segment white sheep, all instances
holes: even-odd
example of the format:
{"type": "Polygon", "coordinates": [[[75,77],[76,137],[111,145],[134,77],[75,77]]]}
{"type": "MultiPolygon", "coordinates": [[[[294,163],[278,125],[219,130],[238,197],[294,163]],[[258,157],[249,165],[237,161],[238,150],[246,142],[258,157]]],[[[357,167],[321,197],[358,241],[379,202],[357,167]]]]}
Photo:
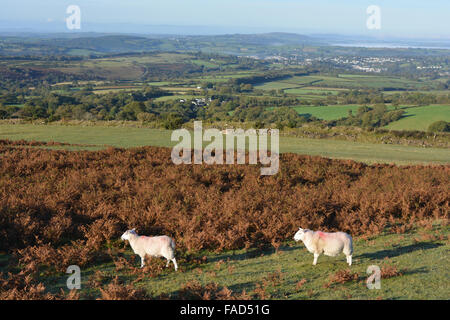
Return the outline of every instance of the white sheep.
{"type": "Polygon", "coordinates": [[[352,237],[348,234],[343,232],[329,233],[318,231],[316,232],[306,229],[299,228],[298,232],[294,236],[294,241],[303,241],[308,251],[314,254],[313,266],[317,264],[317,260],[320,254],[324,253],[325,255],[334,257],[338,255],[342,252],[346,255],[347,262],[351,267],[352,261],[353,248],[352,237]]]}
{"type": "Polygon", "coordinates": [[[136,233],[135,229],[131,230],[127,230],[121,237],[122,240],[128,240],[135,254],[139,255],[141,259],[141,268],[143,268],[145,264],[145,256],[147,255],[155,257],[163,257],[167,259],[166,268],[172,260],[176,272],[178,268],[177,263],[175,257],[175,243],[173,239],[167,236],[158,236],[154,237],[140,236],[136,233]]]}

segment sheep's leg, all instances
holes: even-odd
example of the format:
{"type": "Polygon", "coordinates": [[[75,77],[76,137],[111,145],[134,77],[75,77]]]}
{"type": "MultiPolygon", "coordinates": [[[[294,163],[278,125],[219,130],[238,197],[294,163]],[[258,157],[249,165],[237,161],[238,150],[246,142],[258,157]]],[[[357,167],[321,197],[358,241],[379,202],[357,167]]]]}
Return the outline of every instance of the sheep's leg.
{"type": "Polygon", "coordinates": [[[175,270],[176,272],[178,268],[177,263],[175,258],[173,258],[172,261],[174,264],[175,270]]]}
{"type": "Polygon", "coordinates": [[[319,256],[320,255],[315,253],[314,256],[313,266],[314,265],[318,264],[317,263],[317,260],[319,256]]]}
{"type": "Polygon", "coordinates": [[[169,266],[170,261],[171,260],[167,259],[166,268],[169,266]]]}
{"type": "Polygon", "coordinates": [[[145,265],[145,256],[141,256],[141,267],[142,269],[145,265]]]}
{"type": "Polygon", "coordinates": [[[347,262],[349,265],[350,267],[352,264],[352,255],[348,255],[347,258],[347,262]]]}

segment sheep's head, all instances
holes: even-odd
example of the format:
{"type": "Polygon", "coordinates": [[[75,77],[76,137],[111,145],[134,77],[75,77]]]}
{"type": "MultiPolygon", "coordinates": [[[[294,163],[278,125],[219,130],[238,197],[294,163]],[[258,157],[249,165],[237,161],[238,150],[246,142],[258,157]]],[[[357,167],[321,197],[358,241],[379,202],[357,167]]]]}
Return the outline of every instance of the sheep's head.
{"type": "Polygon", "coordinates": [[[295,235],[294,238],[295,241],[301,241],[299,240],[303,241],[304,240],[305,230],[301,228],[299,228],[299,229],[295,235]]]}
{"type": "Polygon", "coordinates": [[[124,233],[123,234],[121,237],[122,240],[129,240],[132,235],[137,235],[137,234],[135,230],[136,229],[131,229],[133,230],[128,230],[124,233]]]}

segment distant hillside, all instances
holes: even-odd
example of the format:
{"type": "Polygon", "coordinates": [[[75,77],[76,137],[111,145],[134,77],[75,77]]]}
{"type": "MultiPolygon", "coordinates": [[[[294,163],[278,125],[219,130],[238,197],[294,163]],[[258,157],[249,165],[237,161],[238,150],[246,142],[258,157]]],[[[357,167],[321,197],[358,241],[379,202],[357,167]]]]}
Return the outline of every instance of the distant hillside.
{"type": "Polygon", "coordinates": [[[12,33],[0,34],[0,55],[7,56],[31,56],[60,55],[81,56],[149,52],[199,52],[247,56],[256,56],[262,58],[275,55],[285,55],[298,54],[306,47],[310,48],[309,53],[314,52],[320,56],[331,52],[335,55],[384,56],[388,54],[395,56],[434,55],[442,55],[442,50],[433,49],[389,48],[389,42],[384,43],[388,48],[381,48],[379,43],[370,48],[364,48],[356,41],[343,37],[347,44],[333,46],[341,40],[340,36],[324,35],[307,36],[293,33],[279,33],[243,34],[209,35],[194,35],[196,36],[152,34],[147,35],[127,34],[81,33],[56,33],[52,34],[12,33]]]}
{"type": "Polygon", "coordinates": [[[164,41],[160,40],[134,36],[122,35],[106,35],[108,36],[75,38],[71,39],[53,39],[45,40],[45,45],[60,47],[69,49],[79,49],[90,50],[103,53],[115,53],[130,52],[153,51],[160,47],[164,41]]]}
{"type": "Polygon", "coordinates": [[[286,33],[268,33],[266,34],[239,34],[212,36],[184,36],[162,35],[141,36],[131,35],[98,35],[92,34],[88,36],[81,34],[78,38],[71,34],[55,34],[53,38],[49,34],[33,36],[27,33],[25,37],[6,37],[0,38],[0,54],[7,55],[72,54],[84,50],[88,54],[119,53],[151,51],[195,51],[218,52],[233,54],[240,54],[244,52],[251,54],[264,54],[273,47],[294,46],[319,43],[312,38],[302,35],[286,33]]]}

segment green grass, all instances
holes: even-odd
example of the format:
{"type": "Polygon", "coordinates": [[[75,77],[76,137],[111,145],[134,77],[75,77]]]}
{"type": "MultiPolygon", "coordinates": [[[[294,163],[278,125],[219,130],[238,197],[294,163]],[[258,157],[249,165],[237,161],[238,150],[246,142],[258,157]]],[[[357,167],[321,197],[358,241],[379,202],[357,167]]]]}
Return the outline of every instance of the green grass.
{"type": "Polygon", "coordinates": [[[294,88],[299,85],[293,84],[291,84],[280,81],[272,81],[274,82],[269,82],[262,84],[256,85],[255,88],[258,89],[266,90],[270,90],[287,89],[294,88]]]}
{"type": "Polygon", "coordinates": [[[191,60],[191,64],[192,63],[196,65],[203,66],[210,68],[215,68],[219,66],[217,65],[219,64],[213,63],[210,61],[199,59],[195,60],[191,60]]]}
{"type": "Polygon", "coordinates": [[[68,52],[69,55],[78,56],[88,56],[92,54],[94,54],[98,53],[92,50],[84,49],[70,49],[68,52]]]}
{"type": "Polygon", "coordinates": [[[450,106],[446,105],[431,105],[433,106],[413,107],[405,109],[405,117],[395,122],[389,124],[386,128],[393,130],[419,130],[426,131],[431,123],[442,120],[450,122],[450,106]]]}
{"type": "MultiPolygon", "coordinates": [[[[147,277],[134,286],[143,288],[156,298],[161,294],[168,294],[173,298],[177,298],[177,292],[183,284],[189,281],[196,280],[203,284],[215,282],[222,286],[226,286],[234,292],[238,293],[243,291],[252,294],[257,284],[271,273],[281,271],[283,280],[277,285],[270,284],[267,288],[271,299],[395,299],[448,299],[449,293],[447,284],[450,276],[448,251],[449,247],[447,240],[431,239],[424,238],[424,234],[442,235],[448,240],[449,228],[435,223],[432,231],[413,230],[403,234],[384,234],[367,240],[354,239],[353,265],[348,268],[344,256],[332,257],[321,255],[316,266],[312,265],[313,255],[307,251],[303,244],[290,241],[281,246],[277,253],[273,250],[261,251],[255,249],[232,251],[221,253],[201,252],[198,257],[207,256],[207,262],[200,265],[180,265],[182,271],[174,272],[173,266],[154,278],[147,277]],[[402,274],[388,279],[381,279],[381,290],[370,290],[366,287],[367,269],[370,265],[382,266],[387,265],[395,266],[402,274]],[[359,274],[359,280],[335,284],[328,288],[324,286],[334,273],[349,268],[351,272],[359,274]],[[297,283],[306,278],[304,285],[297,289],[297,283]],[[218,267],[219,260],[224,262],[218,267]]],[[[119,272],[115,270],[114,264],[110,262],[82,269],[82,293],[89,293],[98,296],[98,292],[89,287],[88,279],[98,269],[111,278],[117,275],[123,280],[129,283],[137,277],[124,270],[119,272]]],[[[51,291],[58,292],[61,288],[65,289],[66,274],[58,274],[51,277],[41,279],[51,291]]],[[[127,257],[135,257],[127,245],[127,257]]],[[[134,265],[139,266],[137,257],[134,265]]]]}
{"type": "Polygon", "coordinates": [[[151,82],[145,83],[146,85],[153,86],[172,86],[177,84],[173,82],[163,81],[159,81],[161,82],[151,82]]]}
{"type": "Polygon", "coordinates": [[[391,163],[400,165],[415,164],[446,164],[450,163],[450,149],[428,148],[424,148],[400,145],[378,144],[334,140],[316,139],[304,139],[289,137],[280,137],[280,150],[283,154],[287,152],[292,153],[311,155],[337,159],[349,159],[370,164],[379,163],[391,163]]]}
{"type": "Polygon", "coordinates": [[[328,90],[320,88],[302,88],[298,89],[288,89],[284,90],[284,92],[289,94],[304,95],[312,95],[316,94],[327,95],[336,95],[340,92],[337,90],[328,90]]]}
{"type": "Polygon", "coordinates": [[[298,106],[293,108],[300,114],[304,114],[305,115],[309,114],[319,119],[330,120],[336,120],[348,116],[348,110],[351,110],[355,114],[357,110],[362,106],[359,105],[338,105],[334,106],[320,106],[316,107],[312,106],[298,106]]]}
{"type": "MultiPolygon", "coordinates": [[[[416,93],[429,94],[440,95],[445,95],[449,94],[449,91],[447,90],[418,90],[413,92],[416,93]]],[[[403,94],[406,92],[404,91],[385,91],[382,93],[386,96],[392,95],[395,94],[403,94]]]]}
{"type": "Polygon", "coordinates": [[[186,100],[190,100],[196,98],[196,97],[192,95],[188,95],[186,94],[184,95],[174,95],[159,97],[153,100],[156,101],[161,101],[178,100],[182,99],[186,100]]]}
{"type": "MultiPolygon", "coordinates": [[[[0,136],[2,139],[21,140],[19,139],[42,141],[54,141],[75,144],[89,144],[98,146],[97,149],[104,148],[101,146],[130,147],[135,147],[148,145],[157,146],[170,146],[171,131],[154,129],[126,127],[88,126],[84,126],[74,125],[70,126],[54,125],[32,125],[27,124],[23,125],[0,125],[0,136]]],[[[79,149],[84,149],[84,147],[79,147],[79,149]]]]}
{"type": "MultiPolygon", "coordinates": [[[[24,124],[20,125],[0,124],[0,139],[21,140],[54,141],[75,144],[84,144],[95,145],[91,148],[83,147],[73,147],[69,149],[101,149],[106,145],[118,147],[136,147],[149,145],[154,146],[171,147],[177,144],[170,141],[172,131],[155,129],[132,127],[83,126],[77,125],[68,126],[56,125],[38,125],[24,124]]],[[[378,144],[333,140],[296,138],[292,137],[280,137],[280,152],[287,152],[341,159],[351,159],[367,163],[419,164],[423,163],[446,164],[450,162],[450,150],[442,148],[424,148],[400,145],[378,144]]]]}

